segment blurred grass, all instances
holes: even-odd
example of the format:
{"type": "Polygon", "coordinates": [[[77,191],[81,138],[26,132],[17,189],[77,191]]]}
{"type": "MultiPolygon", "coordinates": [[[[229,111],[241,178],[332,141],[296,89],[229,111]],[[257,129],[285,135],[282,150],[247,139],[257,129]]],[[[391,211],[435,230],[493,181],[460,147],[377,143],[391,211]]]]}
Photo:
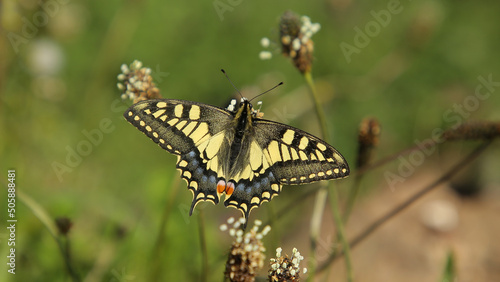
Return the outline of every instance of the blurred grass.
{"type": "MultiPolygon", "coordinates": [[[[63,5],[38,32],[15,52],[7,36],[11,32],[21,34],[23,16],[30,20],[40,8],[36,1],[6,1],[2,10],[2,36],[0,40],[0,155],[2,172],[12,168],[17,170],[17,187],[32,198],[53,217],[68,216],[74,223],[70,235],[75,266],[82,278],[102,265],[102,281],[119,281],[123,272],[140,281],[147,277],[152,251],[173,177],[178,177],[173,156],[163,152],[121,118],[126,104],[113,104],[119,97],[116,80],[120,65],[138,59],[154,70],[169,73],[158,85],[164,97],[191,100],[224,106],[234,91],[219,70],[224,67],[238,88],[255,87],[264,91],[283,79],[285,85],[263,97],[266,118],[282,121],[276,111],[294,114],[290,109],[300,106],[308,94],[300,75],[287,60],[277,55],[270,61],[259,61],[260,38],[266,36],[276,41],[278,17],[287,9],[310,16],[313,22],[320,22],[323,29],[314,37],[315,49],[313,71],[320,95],[329,96],[325,108],[334,146],[340,150],[351,164],[355,158],[358,122],[365,116],[377,116],[383,128],[379,155],[387,155],[414,142],[431,136],[432,129],[452,125],[443,119],[444,112],[474,93],[478,76],[492,75],[494,81],[500,81],[499,38],[496,18],[500,3],[496,1],[440,1],[402,2],[403,12],[392,16],[391,22],[347,63],[339,47],[340,42],[353,43],[355,25],[362,28],[373,19],[369,11],[386,9],[388,1],[290,1],[270,5],[264,1],[243,1],[231,11],[225,12],[222,22],[210,2],[199,3],[152,1],[73,1],[63,5]],[[74,149],[86,139],[81,131],[98,129],[102,119],[110,119],[113,131],[103,134],[102,141],[59,181],[52,167],[53,162],[66,163],[67,146],[74,149]],[[44,41],[50,43],[48,54],[55,52],[56,56],[43,65],[32,60],[44,41]],[[61,59],[60,67],[52,70],[59,55],[61,59]]],[[[64,264],[54,241],[31,211],[18,202],[17,259],[19,272],[3,281],[67,281],[64,264]]],[[[166,250],[162,257],[163,270],[160,278],[180,281],[199,279],[201,262],[196,216],[185,217],[192,198],[182,182],[166,231],[166,250]]],[[[230,216],[240,216],[237,210],[206,204],[205,215],[211,281],[220,279],[230,241],[218,232],[218,225],[230,216]]],[[[495,91],[468,119],[500,120],[500,99],[495,91]]],[[[252,213],[251,220],[265,217],[270,207],[283,207],[304,187],[285,188],[281,196],[252,213]]],[[[302,115],[295,115],[288,123],[317,134],[319,130],[312,108],[306,108],[302,115]]],[[[300,212],[291,210],[291,215],[272,228],[285,229],[300,212]]],[[[499,180],[494,169],[483,177],[499,180]]],[[[6,251],[5,241],[1,240],[0,250],[6,251]]],[[[0,220],[5,223],[6,213],[1,212],[0,220]]]]}

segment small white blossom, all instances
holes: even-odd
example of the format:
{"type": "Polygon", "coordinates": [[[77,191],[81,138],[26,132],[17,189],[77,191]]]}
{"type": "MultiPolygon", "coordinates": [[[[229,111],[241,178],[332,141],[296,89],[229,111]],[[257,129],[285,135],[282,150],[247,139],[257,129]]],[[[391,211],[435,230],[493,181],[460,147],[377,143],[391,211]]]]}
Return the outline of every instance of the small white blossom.
{"type": "Polygon", "coordinates": [[[266,228],[265,226],[262,232],[262,233],[264,236],[268,234],[271,229],[271,227],[270,226],[266,226],[266,228]]]}
{"type": "Polygon", "coordinates": [[[240,229],[236,232],[236,236],[241,237],[242,237],[244,232],[242,232],[244,231],[240,229]]]}
{"type": "Polygon", "coordinates": [[[315,23],[311,25],[310,30],[313,34],[317,33],[321,28],[321,25],[319,23],[315,23]]]}
{"type": "Polygon", "coordinates": [[[260,42],[261,46],[265,48],[268,48],[270,44],[270,40],[266,37],[263,37],[260,42]]]}
{"type": "Polygon", "coordinates": [[[234,226],[235,229],[239,229],[241,225],[242,224],[238,221],[236,222],[235,222],[233,226],[234,226]]]}
{"type": "Polygon", "coordinates": [[[292,43],[292,48],[297,51],[300,50],[301,44],[301,42],[299,38],[295,38],[292,43]]]}
{"type": "Polygon", "coordinates": [[[311,21],[309,17],[305,15],[303,15],[302,17],[301,15],[301,20],[303,23],[303,24],[307,25],[311,23],[311,21]]]}
{"type": "Polygon", "coordinates": [[[126,64],[122,64],[121,66],[121,70],[123,74],[128,74],[130,71],[127,65],[126,64]]]}
{"type": "Polygon", "coordinates": [[[269,51],[261,51],[259,54],[259,59],[264,60],[268,60],[272,58],[272,53],[269,51]]]}
{"type": "Polygon", "coordinates": [[[140,69],[142,66],[142,62],[137,60],[134,60],[132,64],[132,67],[135,69],[140,69]]]}

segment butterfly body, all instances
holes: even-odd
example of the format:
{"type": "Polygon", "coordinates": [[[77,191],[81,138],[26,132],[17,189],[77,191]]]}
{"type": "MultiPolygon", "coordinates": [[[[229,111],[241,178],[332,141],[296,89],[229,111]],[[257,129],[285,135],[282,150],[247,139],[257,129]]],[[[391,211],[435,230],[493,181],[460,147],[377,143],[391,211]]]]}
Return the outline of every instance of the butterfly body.
{"type": "Polygon", "coordinates": [[[250,211],[279,194],[283,184],[302,184],[316,181],[346,177],[350,173],[347,163],[337,150],[322,140],[302,130],[283,124],[259,118],[251,103],[244,98],[236,108],[235,99],[227,109],[195,102],[169,99],[146,100],[135,104],[124,113],[125,118],[164,149],[178,157],[176,166],[193,195],[190,215],[200,201],[209,201],[217,204],[225,193],[224,205],[239,209],[247,219],[250,211]]]}

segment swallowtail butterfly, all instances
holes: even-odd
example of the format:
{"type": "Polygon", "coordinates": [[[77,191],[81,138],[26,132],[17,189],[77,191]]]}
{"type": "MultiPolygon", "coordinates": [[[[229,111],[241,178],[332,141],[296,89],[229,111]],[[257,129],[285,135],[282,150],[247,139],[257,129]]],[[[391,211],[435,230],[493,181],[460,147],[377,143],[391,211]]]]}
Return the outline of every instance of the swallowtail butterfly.
{"type": "Polygon", "coordinates": [[[349,167],[343,156],[334,148],[319,138],[301,130],[284,124],[259,118],[258,113],[247,99],[243,98],[237,106],[235,100],[225,109],[205,104],[182,100],[166,99],[157,99],[142,101],[131,106],[123,115],[126,119],[165,150],[177,156],[177,167],[193,195],[190,216],[199,201],[209,201],[218,205],[222,194],[225,194],[224,205],[239,209],[247,220],[251,210],[260,206],[262,202],[267,202],[280,193],[282,185],[303,184],[323,180],[342,178],[349,175],[349,167]]]}

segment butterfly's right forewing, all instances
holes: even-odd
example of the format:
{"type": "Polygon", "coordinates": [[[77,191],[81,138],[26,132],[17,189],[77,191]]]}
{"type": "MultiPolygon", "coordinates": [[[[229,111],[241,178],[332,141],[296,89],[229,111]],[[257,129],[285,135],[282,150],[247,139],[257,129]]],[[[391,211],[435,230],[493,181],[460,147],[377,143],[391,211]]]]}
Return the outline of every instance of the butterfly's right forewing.
{"type": "Polygon", "coordinates": [[[272,121],[264,120],[258,120],[255,125],[256,133],[256,139],[268,158],[270,165],[270,169],[281,184],[303,184],[323,180],[342,178],[349,175],[349,168],[345,159],[337,150],[327,143],[319,138],[299,129],[272,121]]]}

